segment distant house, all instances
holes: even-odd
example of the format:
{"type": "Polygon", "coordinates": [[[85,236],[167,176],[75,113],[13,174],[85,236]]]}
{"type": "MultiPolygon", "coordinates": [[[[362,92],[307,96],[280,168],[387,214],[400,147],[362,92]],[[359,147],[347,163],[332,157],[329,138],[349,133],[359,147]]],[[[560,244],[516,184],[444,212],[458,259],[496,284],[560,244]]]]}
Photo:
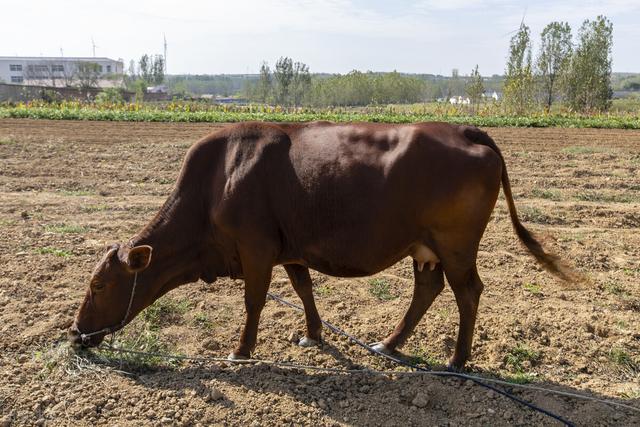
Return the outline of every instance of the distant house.
{"type": "Polygon", "coordinates": [[[243,105],[248,103],[248,99],[244,98],[237,97],[217,96],[214,98],[215,103],[222,104],[238,104],[243,105]]]}
{"type": "Polygon", "coordinates": [[[122,61],[101,57],[0,57],[0,80],[6,83],[22,85],[34,85],[56,87],[76,86],[84,84],[105,88],[121,86],[124,69],[122,61]]]}
{"type": "Polygon", "coordinates": [[[469,98],[468,97],[456,96],[449,98],[449,103],[453,105],[469,105],[471,102],[469,98]]]}
{"type": "Polygon", "coordinates": [[[623,99],[631,97],[639,93],[638,91],[626,90],[616,90],[618,91],[613,91],[612,96],[613,99],[623,99]]]}
{"type": "Polygon", "coordinates": [[[159,85],[155,86],[151,86],[146,88],[146,92],[149,93],[168,93],[168,87],[165,85],[159,85]]]}
{"type": "Polygon", "coordinates": [[[497,101],[499,100],[499,96],[497,92],[496,91],[492,91],[492,93],[488,93],[486,92],[482,94],[483,99],[487,100],[494,99],[492,100],[497,101]]]}

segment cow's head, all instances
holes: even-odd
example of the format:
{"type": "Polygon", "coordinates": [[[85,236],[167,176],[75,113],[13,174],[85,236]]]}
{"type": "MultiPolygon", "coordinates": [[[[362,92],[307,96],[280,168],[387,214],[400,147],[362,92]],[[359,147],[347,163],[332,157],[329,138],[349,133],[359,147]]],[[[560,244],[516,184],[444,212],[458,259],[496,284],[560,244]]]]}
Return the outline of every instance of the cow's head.
{"type": "Polygon", "coordinates": [[[152,247],[145,245],[130,247],[116,244],[110,247],[94,269],[86,295],[73,324],[68,331],[68,337],[73,345],[86,347],[99,345],[105,335],[122,327],[156,299],[157,293],[152,275],[144,273],[151,261],[152,247]],[[133,293],[134,280],[137,284],[133,293]]]}

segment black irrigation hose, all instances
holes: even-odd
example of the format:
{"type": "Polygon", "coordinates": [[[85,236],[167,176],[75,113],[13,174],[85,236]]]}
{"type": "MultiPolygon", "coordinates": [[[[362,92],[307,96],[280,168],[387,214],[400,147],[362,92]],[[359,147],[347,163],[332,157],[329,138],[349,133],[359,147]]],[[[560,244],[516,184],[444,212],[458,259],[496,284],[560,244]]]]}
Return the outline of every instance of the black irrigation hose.
{"type": "MultiPolygon", "coordinates": [[[[324,320],[321,320],[322,324],[333,332],[343,336],[375,355],[384,357],[400,365],[420,371],[427,372],[437,376],[450,377],[455,377],[470,380],[479,385],[504,396],[518,403],[552,418],[570,427],[576,427],[572,422],[563,418],[562,417],[522,399],[506,391],[486,383],[472,376],[454,372],[447,372],[435,371],[415,365],[398,358],[377,351],[354,336],[324,320]]],[[[268,297],[280,303],[300,311],[304,312],[304,308],[285,300],[279,296],[269,293],[268,297]]]]}

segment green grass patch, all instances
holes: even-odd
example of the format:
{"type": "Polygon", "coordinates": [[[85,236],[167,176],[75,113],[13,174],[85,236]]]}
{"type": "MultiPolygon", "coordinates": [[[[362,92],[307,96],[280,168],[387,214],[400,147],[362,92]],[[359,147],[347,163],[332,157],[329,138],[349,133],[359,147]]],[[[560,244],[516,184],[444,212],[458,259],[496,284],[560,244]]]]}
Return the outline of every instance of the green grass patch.
{"type": "Polygon", "coordinates": [[[175,345],[164,341],[158,331],[144,327],[134,333],[128,333],[120,335],[116,338],[113,345],[115,348],[132,351],[131,353],[126,352],[121,352],[105,349],[95,353],[96,357],[103,363],[113,364],[136,370],[155,369],[170,367],[170,368],[179,366],[182,361],[175,359],[168,359],[159,355],[160,354],[182,355],[176,352],[175,345]]]}
{"type": "Polygon", "coordinates": [[[625,331],[629,329],[629,325],[626,321],[622,320],[618,320],[617,322],[616,320],[616,325],[621,331],[625,331]]]}
{"type": "Polygon", "coordinates": [[[434,356],[422,347],[420,347],[409,354],[409,363],[416,365],[425,365],[431,368],[437,366],[444,365],[443,361],[434,356]]]}
{"type": "Polygon", "coordinates": [[[193,320],[193,325],[199,328],[209,330],[213,329],[214,325],[213,321],[211,321],[206,313],[202,312],[198,312],[194,315],[193,320]]]}
{"type": "Polygon", "coordinates": [[[442,307],[444,308],[441,308],[436,311],[436,315],[442,319],[446,321],[449,320],[449,319],[452,314],[452,310],[446,307],[442,307]]]}
{"type": "Polygon", "coordinates": [[[15,144],[16,142],[15,140],[9,137],[0,137],[0,145],[6,145],[15,144]]]}
{"type": "Polygon", "coordinates": [[[628,372],[636,373],[640,371],[640,356],[633,357],[629,352],[622,348],[618,347],[615,347],[610,350],[609,355],[609,360],[615,365],[621,369],[628,372]]]}
{"type": "Polygon", "coordinates": [[[562,200],[562,199],[559,192],[554,190],[547,190],[535,188],[536,189],[533,189],[531,193],[533,197],[535,197],[554,201],[558,201],[562,200]]]}
{"type": "Polygon", "coordinates": [[[630,292],[626,289],[624,285],[623,285],[618,282],[612,280],[608,280],[604,285],[604,289],[609,293],[621,297],[626,297],[630,296],[630,292]]]}
{"type": "Polygon", "coordinates": [[[331,294],[333,291],[333,287],[332,287],[328,285],[320,285],[315,287],[315,292],[319,295],[323,296],[327,296],[331,294]]]}
{"type": "Polygon", "coordinates": [[[105,344],[124,351],[111,350],[106,346],[89,350],[74,350],[66,341],[60,344],[41,348],[34,353],[34,358],[41,366],[38,376],[40,380],[45,380],[52,376],[76,376],[89,374],[103,376],[114,369],[120,372],[125,371],[142,371],[172,368],[181,366],[182,360],[162,357],[162,355],[182,356],[177,350],[176,343],[163,337],[158,327],[162,319],[170,313],[172,317],[176,310],[180,313],[186,306],[185,302],[178,301],[170,301],[166,297],[160,299],[161,303],[151,310],[152,316],[139,315],[126,327],[111,337],[105,339],[105,344]]]}
{"type": "Polygon", "coordinates": [[[518,344],[507,352],[504,358],[505,365],[517,373],[525,373],[524,363],[529,361],[529,364],[533,365],[539,361],[541,357],[540,353],[523,344],[518,344]]]}
{"type": "Polygon", "coordinates": [[[376,278],[369,280],[369,292],[375,297],[382,301],[386,301],[391,300],[397,298],[397,295],[392,294],[391,287],[389,283],[386,279],[382,278],[376,278]]]}
{"type": "Polygon", "coordinates": [[[526,384],[530,383],[534,381],[538,378],[536,374],[520,371],[516,371],[518,372],[508,374],[504,376],[504,379],[509,382],[516,384],[526,384]]]}
{"type": "Polygon", "coordinates": [[[165,296],[156,301],[142,312],[142,318],[147,324],[149,329],[156,330],[165,325],[175,323],[181,323],[185,314],[190,310],[191,304],[188,300],[184,299],[177,300],[170,297],[165,296]]]}
{"type": "Polygon", "coordinates": [[[567,234],[563,233],[558,239],[558,241],[563,242],[575,241],[576,242],[582,242],[586,241],[588,237],[585,233],[581,232],[574,232],[570,234],[567,234]]]}
{"type": "Polygon", "coordinates": [[[67,224],[59,224],[57,225],[53,225],[45,226],[45,231],[50,232],[61,234],[81,234],[87,232],[88,228],[82,226],[67,224]]]}
{"type": "Polygon", "coordinates": [[[101,204],[103,205],[94,205],[84,206],[80,207],[80,210],[85,213],[100,212],[106,211],[112,209],[107,205],[101,204]]]}
{"type": "Polygon", "coordinates": [[[41,248],[37,248],[35,251],[40,254],[51,254],[56,256],[65,258],[73,256],[73,253],[69,251],[52,247],[43,247],[41,248]]]}
{"type": "Polygon", "coordinates": [[[640,387],[637,387],[637,388],[624,391],[620,393],[620,397],[624,398],[625,399],[640,399],[640,387]]]}
{"type": "Polygon", "coordinates": [[[543,224],[549,222],[549,216],[547,215],[537,207],[523,206],[520,210],[523,220],[528,222],[541,223],[543,224]]]}
{"type": "Polygon", "coordinates": [[[629,203],[633,201],[632,197],[622,194],[605,194],[600,192],[592,191],[584,191],[575,195],[576,200],[583,201],[594,202],[617,203],[629,203]]]}
{"type": "Polygon", "coordinates": [[[562,149],[562,152],[567,154],[580,155],[585,155],[597,153],[603,151],[601,148],[585,146],[570,146],[562,149]]]}
{"type": "MultiPolygon", "coordinates": [[[[164,296],[148,307],[127,326],[121,333],[117,334],[113,343],[114,347],[125,351],[121,352],[105,349],[95,352],[95,356],[103,364],[124,366],[129,369],[140,370],[166,368],[174,368],[183,363],[179,360],[162,357],[160,354],[182,355],[177,351],[176,343],[168,340],[161,334],[161,328],[170,324],[183,323],[184,316],[191,307],[190,301],[183,299],[176,299],[164,296]]],[[[203,322],[208,321],[207,318],[195,316],[203,322]]]]}
{"type": "Polygon", "coordinates": [[[91,191],[85,190],[61,190],[60,192],[62,195],[75,197],[80,196],[87,196],[94,195],[95,193],[91,191]]]}
{"type": "Polygon", "coordinates": [[[542,294],[542,290],[541,286],[536,283],[532,282],[530,283],[525,283],[523,286],[524,290],[525,290],[534,295],[538,295],[542,294]]]}

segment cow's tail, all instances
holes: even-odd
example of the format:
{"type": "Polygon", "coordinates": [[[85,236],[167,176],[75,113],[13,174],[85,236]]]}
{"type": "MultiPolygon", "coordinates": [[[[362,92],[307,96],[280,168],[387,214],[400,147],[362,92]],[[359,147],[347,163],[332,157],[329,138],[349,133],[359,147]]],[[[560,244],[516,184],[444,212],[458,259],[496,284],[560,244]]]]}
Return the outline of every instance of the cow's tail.
{"type": "Polygon", "coordinates": [[[582,276],[569,266],[555,254],[546,251],[538,240],[520,221],[518,216],[511,189],[510,182],[505,162],[500,150],[492,138],[485,132],[475,127],[463,127],[463,132],[464,136],[475,143],[487,146],[496,152],[500,158],[502,163],[502,175],[501,180],[504,193],[508,206],[510,216],[513,227],[519,239],[540,264],[548,271],[564,281],[576,283],[585,280],[582,276]]]}

